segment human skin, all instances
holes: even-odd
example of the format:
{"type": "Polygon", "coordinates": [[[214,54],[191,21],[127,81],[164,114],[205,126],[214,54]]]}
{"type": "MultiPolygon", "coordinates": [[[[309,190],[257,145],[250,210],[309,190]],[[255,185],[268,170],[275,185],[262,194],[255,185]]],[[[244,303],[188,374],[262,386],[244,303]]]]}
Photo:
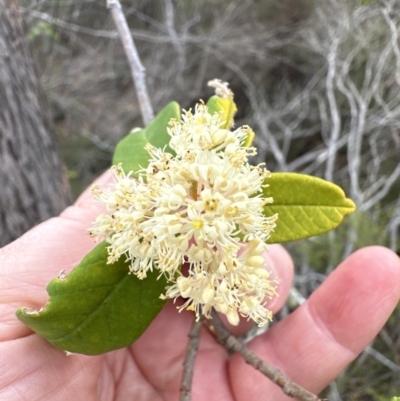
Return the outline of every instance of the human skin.
{"type": "MultiPolygon", "coordinates": [[[[98,356],[68,355],[55,348],[16,319],[15,311],[19,306],[39,307],[47,301],[46,284],[63,270],[70,271],[95,244],[85,231],[103,209],[93,201],[90,191],[86,191],[73,206],[65,210],[61,216],[42,223],[11,244],[0,250],[0,401],[65,401],[74,400],[97,401],[178,401],[183,356],[194,314],[186,311],[179,313],[172,302],[168,303],[139,340],[129,347],[98,356]]],[[[387,320],[400,298],[400,259],[391,251],[382,247],[369,247],[358,251],[344,261],[300,308],[250,343],[249,347],[262,358],[301,385],[317,394],[350,363],[376,335],[387,320]]],[[[282,401],[290,399],[278,387],[248,365],[237,354],[230,358],[209,330],[203,327],[200,346],[196,362],[192,394],[192,401],[252,401],[265,400],[282,401]]],[[[279,296],[269,306],[275,313],[283,305],[290,289],[293,276],[293,262],[282,246],[272,245],[267,255],[269,266],[279,278],[279,296]]],[[[245,331],[249,323],[244,321],[235,328],[236,334],[245,331]]],[[[111,179],[106,173],[97,182],[104,186],[111,179]]]]}

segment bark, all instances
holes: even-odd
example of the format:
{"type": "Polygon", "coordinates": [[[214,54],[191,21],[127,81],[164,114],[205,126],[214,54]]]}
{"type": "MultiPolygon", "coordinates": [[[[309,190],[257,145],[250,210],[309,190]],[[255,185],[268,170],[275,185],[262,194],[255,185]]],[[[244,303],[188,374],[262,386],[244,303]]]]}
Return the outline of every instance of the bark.
{"type": "Polygon", "coordinates": [[[61,212],[70,202],[70,189],[58,147],[57,140],[51,126],[47,106],[28,46],[25,27],[16,0],[0,0],[0,197],[0,246],[4,246],[38,223],[61,212]]]}

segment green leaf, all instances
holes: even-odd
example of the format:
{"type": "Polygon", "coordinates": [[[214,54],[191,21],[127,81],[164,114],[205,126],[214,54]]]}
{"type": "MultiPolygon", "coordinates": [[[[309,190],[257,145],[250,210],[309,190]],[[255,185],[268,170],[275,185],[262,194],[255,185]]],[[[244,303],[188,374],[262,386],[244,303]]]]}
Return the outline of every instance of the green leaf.
{"type": "Polygon", "coordinates": [[[137,131],[133,131],[124,138],[117,144],[112,161],[113,165],[121,163],[125,173],[133,170],[132,176],[138,178],[138,169],[147,167],[149,162],[149,154],[144,148],[147,143],[151,143],[155,147],[163,149],[165,146],[167,152],[174,153],[169,147],[170,136],[167,131],[169,121],[173,118],[180,121],[180,109],[179,104],[175,102],[171,102],[162,109],[151,123],[144,129],[137,131]]]}
{"type": "Polygon", "coordinates": [[[166,303],[158,298],[165,291],[166,281],[164,277],[157,278],[157,272],[150,273],[147,278],[140,280],[135,276],[128,274],[129,268],[123,257],[117,262],[111,265],[106,265],[107,255],[107,244],[103,242],[87,255],[77,267],[65,278],[56,278],[51,281],[47,288],[50,298],[43,310],[35,311],[28,308],[19,308],[16,313],[17,317],[33,330],[45,338],[56,347],[72,352],[93,355],[99,354],[127,346],[139,338],[166,303]]]}
{"type": "Polygon", "coordinates": [[[278,213],[277,225],[267,243],[282,243],[321,234],[338,226],[345,215],[355,211],[355,206],[352,200],[345,197],[343,190],[336,185],[319,178],[301,174],[291,173],[275,173],[265,181],[269,186],[263,190],[265,197],[273,197],[274,203],[264,206],[264,213],[268,216],[278,213]]]}
{"type": "Polygon", "coordinates": [[[248,135],[243,145],[245,147],[250,147],[252,143],[255,136],[255,135],[254,131],[250,130],[248,131],[248,135]]]}
{"type": "Polygon", "coordinates": [[[233,126],[234,120],[234,116],[237,111],[237,107],[233,100],[233,96],[226,98],[222,98],[218,96],[213,96],[208,100],[207,105],[208,111],[211,115],[217,113],[222,113],[222,120],[226,122],[221,127],[225,129],[229,129],[233,126]]]}
{"type": "MultiPolygon", "coordinates": [[[[234,122],[234,116],[237,111],[237,107],[234,101],[232,96],[228,98],[222,98],[218,96],[212,96],[207,103],[208,111],[210,114],[221,113],[222,115],[222,120],[226,122],[220,127],[225,129],[229,129],[233,126],[234,122]]],[[[255,135],[253,131],[249,129],[249,133],[243,145],[246,147],[250,146],[253,140],[255,135]]]]}

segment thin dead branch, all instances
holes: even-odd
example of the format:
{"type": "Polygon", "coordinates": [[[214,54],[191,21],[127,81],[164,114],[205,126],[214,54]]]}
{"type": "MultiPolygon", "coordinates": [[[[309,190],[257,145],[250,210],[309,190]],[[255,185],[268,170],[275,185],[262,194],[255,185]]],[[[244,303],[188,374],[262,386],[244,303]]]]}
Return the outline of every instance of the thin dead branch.
{"type": "Polygon", "coordinates": [[[145,126],[148,124],[154,119],[154,114],[150,99],[147,90],[145,69],[141,61],[128,26],[119,0],[107,0],[107,6],[111,11],[113,18],[121,39],[126,55],[128,59],[137,94],[142,117],[145,126]]]}
{"type": "Polygon", "coordinates": [[[212,323],[219,342],[229,351],[233,351],[241,355],[246,362],[247,363],[259,371],[280,387],[286,395],[301,401],[322,401],[319,397],[298,385],[282,374],[282,372],[275,368],[270,366],[255,354],[241,341],[232,334],[229,331],[224,325],[218,315],[214,310],[212,313],[212,323]]]}
{"type": "Polygon", "coordinates": [[[193,322],[192,327],[188,335],[189,340],[185,357],[183,365],[183,372],[181,384],[180,389],[180,401],[191,401],[192,382],[194,371],[195,361],[199,345],[201,331],[203,323],[204,318],[202,315],[198,321],[195,316],[193,322]]]}

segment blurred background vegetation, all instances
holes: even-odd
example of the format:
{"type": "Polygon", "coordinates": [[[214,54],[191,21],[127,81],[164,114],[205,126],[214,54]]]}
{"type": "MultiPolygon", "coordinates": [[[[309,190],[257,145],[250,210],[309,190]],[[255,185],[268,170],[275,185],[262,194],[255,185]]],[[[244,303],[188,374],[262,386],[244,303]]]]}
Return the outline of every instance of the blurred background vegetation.
{"type": "MultiPolygon", "coordinates": [[[[358,248],[374,244],[387,246],[400,253],[400,3],[394,0],[351,1],[345,0],[217,0],[179,1],[124,0],[123,7],[139,52],[147,71],[147,82],[155,111],[174,98],[185,108],[192,107],[199,98],[206,99],[213,93],[206,85],[208,80],[218,78],[230,82],[238,106],[237,125],[248,124],[257,132],[256,143],[259,153],[254,163],[265,161],[271,171],[294,171],[316,175],[341,185],[358,206],[358,211],[333,233],[287,245],[295,258],[297,269],[295,285],[301,297],[307,297],[342,259],[358,248]]],[[[28,28],[28,36],[47,96],[75,197],[97,176],[109,166],[115,144],[134,127],[142,125],[130,71],[105,0],[20,0],[28,28]]],[[[400,394],[400,310],[399,306],[378,337],[342,375],[326,389],[323,395],[331,400],[387,400],[400,394]]]]}

